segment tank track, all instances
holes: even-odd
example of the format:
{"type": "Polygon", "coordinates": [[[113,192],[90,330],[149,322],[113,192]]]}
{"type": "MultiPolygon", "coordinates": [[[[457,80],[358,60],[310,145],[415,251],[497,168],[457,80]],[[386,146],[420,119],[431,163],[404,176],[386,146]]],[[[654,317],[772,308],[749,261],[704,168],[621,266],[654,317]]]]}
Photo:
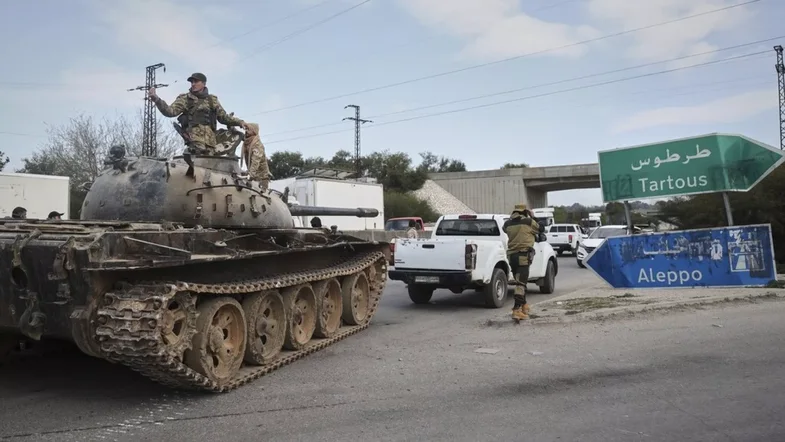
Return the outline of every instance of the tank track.
{"type": "MultiPolygon", "coordinates": [[[[171,388],[211,392],[226,392],[244,385],[308,355],[334,344],[368,327],[377,310],[387,277],[386,261],[381,251],[364,254],[330,267],[317,270],[286,274],[255,280],[234,281],[218,284],[209,284],[182,282],[143,282],[135,284],[125,284],[120,289],[105,293],[104,305],[98,308],[95,335],[103,357],[111,362],[122,364],[159,383],[171,388]],[[203,296],[228,295],[241,295],[268,290],[280,290],[286,287],[349,275],[364,271],[376,265],[382,274],[369,279],[370,296],[367,316],[360,325],[343,325],[333,337],[321,339],[314,336],[301,350],[282,350],[276,359],[269,364],[260,366],[245,363],[231,380],[221,385],[189,367],[169,349],[162,335],[162,321],[167,302],[180,293],[191,293],[203,296]]],[[[190,300],[192,306],[197,303],[194,295],[190,300]]],[[[189,343],[194,332],[187,335],[189,343]]]]}

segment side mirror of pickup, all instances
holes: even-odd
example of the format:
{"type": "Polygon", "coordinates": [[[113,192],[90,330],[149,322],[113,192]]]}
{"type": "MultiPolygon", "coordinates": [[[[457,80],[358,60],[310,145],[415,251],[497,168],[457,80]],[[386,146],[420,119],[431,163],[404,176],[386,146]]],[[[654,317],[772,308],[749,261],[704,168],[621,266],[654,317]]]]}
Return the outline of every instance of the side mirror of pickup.
{"type": "Polygon", "coordinates": [[[588,235],[586,234],[582,234],[581,237],[581,239],[586,240],[584,239],[588,239],[588,235]]]}

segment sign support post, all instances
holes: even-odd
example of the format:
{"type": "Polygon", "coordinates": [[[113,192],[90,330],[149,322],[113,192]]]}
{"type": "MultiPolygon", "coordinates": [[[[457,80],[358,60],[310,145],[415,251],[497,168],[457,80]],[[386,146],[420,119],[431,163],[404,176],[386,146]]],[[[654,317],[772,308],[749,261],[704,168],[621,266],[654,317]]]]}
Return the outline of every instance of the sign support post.
{"type": "Polygon", "coordinates": [[[723,201],[727,219],[728,226],[733,226],[734,224],[731,207],[728,194],[727,192],[722,192],[723,201]]]}
{"type": "Polygon", "coordinates": [[[628,230],[628,234],[632,234],[633,230],[633,224],[631,216],[631,208],[629,203],[630,202],[625,200],[623,203],[625,211],[626,222],[628,230]]]}

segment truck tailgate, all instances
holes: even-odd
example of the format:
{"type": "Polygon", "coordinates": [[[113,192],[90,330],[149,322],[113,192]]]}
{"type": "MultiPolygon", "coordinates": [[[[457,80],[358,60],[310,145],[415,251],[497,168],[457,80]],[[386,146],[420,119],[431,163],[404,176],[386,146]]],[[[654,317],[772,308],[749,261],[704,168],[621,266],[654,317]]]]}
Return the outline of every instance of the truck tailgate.
{"type": "Polygon", "coordinates": [[[466,269],[466,241],[412,240],[404,240],[396,242],[394,266],[396,270],[410,269],[429,270],[439,270],[460,271],[466,269]]]}

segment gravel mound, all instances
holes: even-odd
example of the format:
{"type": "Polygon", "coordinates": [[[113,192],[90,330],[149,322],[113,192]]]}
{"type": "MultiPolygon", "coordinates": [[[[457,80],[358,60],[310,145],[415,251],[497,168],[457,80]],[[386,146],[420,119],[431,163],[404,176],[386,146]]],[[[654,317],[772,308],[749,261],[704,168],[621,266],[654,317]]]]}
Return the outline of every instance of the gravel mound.
{"type": "Polygon", "coordinates": [[[413,195],[425,201],[440,215],[451,214],[474,214],[476,212],[432,180],[426,180],[422,188],[412,192],[413,195]]]}

